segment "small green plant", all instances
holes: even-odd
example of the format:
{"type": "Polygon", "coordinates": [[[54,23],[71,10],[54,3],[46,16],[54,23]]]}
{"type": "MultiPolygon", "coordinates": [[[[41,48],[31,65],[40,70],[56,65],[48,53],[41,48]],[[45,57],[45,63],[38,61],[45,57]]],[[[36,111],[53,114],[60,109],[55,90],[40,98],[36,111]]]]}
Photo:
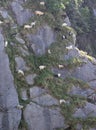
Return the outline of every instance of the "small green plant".
{"type": "Polygon", "coordinates": [[[63,0],[54,0],[56,1],[52,0],[44,0],[46,1],[46,5],[49,11],[52,11],[50,12],[55,13],[61,10],[62,9],[66,8],[65,7],[63,3],[63,0]]]}

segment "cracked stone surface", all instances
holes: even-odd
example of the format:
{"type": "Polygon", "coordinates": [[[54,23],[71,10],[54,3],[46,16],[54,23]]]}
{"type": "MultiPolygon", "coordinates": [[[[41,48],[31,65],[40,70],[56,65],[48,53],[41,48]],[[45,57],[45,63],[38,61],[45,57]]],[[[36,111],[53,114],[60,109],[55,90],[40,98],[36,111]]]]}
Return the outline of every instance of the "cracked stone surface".
{"type": "Polygon", "coordinates": [[[8,11],[2,8],[0,9],[0,13],[4,19],[12,19],[10,15],[9,16],[8,11]]]}
{"type": "Polygon", "coordinates": [[[24,57],[29,55],[29,54],[28,50],[23,48],[24,47],[19,47],[18,49],[22,56],[24,56],[24,57]]]}
{"type": "Polygon", "coordinates": [[[58,100],[54,98],[50,95],[48,94],[44,94],[46,95],[43,95],[33,99],[31,100],[33,101],[40,105],[47,106],[59,105],[59,104],[58,100]]]}
{"type": "Polygon", "coordinates": [[[17,34],[16,37],[15,37],[18,42],[22,44],[25,44],[25,41],[21,38],[20,34],[17,34]]]}
{"type": "Polygon", "coordinates": [[[29,85],[33,85],[34,83],[34,79],[36,76],[36,74],[30,74],[26,76],[26,81],[29,85]]]}
{"type": "Polygon", "coordinates": [[[87,83],[89,84],[91,88],[95,90],[96,88],[96,80],[94,80],[87,83]]]}
{"type": "Polygon", "coordinates": [[[96,76],[96,66],[94,65],[90,62],[86,63],[88,64],[85,64],[81,67],[77,67],[73,73],[72,76],[82,80],[86,82],[93,80],[94,80],[94,79],[96,76]]]}
{"type": "Polygon", "coordinates": [[[77,95],[82,97],[86,97],[86,98],[92,94],[93,94],[94,90],[93,90],[89,88],[81,88],[78,86],[73,86],[68,93],[68,94],[73,95],[77,95]]]}
{"type": "Polygon", "coordinates": [[[16,17],[17,23],[21,26],[22,26],[29,21],[29,19],[33,16],[32,12],[28,9],[24,9],[21,4],[20,2],[15,0],[15,2],[14,0],[11,4],[12,10],[16,17]]]}
{"type": "Polygon", "coordinates": [[[78,49],[74,47],[73,49],[68,50],[67,54],[63,57],[67,60],[72,58],[77,57],[79,58],[80,54],[79,55],[79,50],[78,49]]]}
{"type": "Polygon", "coordinates": [[[65,122],[65,121],[64,117],[60,114],[60,108],[58,107],[59,103],[58,100],[51,96],[52,95],[47,94],[47,91],[46,90],[41,88],[37,86],[32,87],[34,88],[30,88],[30,97],[31,101],[30,104],[27,105],[24,111],[24,118],[26,122],[28,125],[28,130],[41,130],[39,129],[46,130],[52,130],[56,128],[67,128],[68,126],[65,122]],[[53,106],[55,107],[52,107],[53,106]],[[39,125],[36,125],[37,124],[39,125]]]}
{"type": "MultiPolygon", "coordinates": [[[[26,56],[33,54],[37,56],[41,56],[47,52],[52,43],[58,42],[56,38],[56,34],[53,29],[56,25],[55,24],[52,28],[48,22],[44,23],[38,20],[41,17],[43,21],[42,16],[39,16],[34,17],[32,10],[36,11],[33,8],[27,9],[26,6],[28,7],[28,2],[32,0],[8,0],[9,5],[5,7],[0,7],[0,18],[3,23],[4,24],[0,24],[0,27],[4,27],[4,31],[0,30],[0,130],[27,130],[25,129],[32,130],[49,130],[66,129],[70,128],[67,123],[73,125],[70,121],[70,115],[68,121],[64,116],[66,115],[62,116],[61,111],[62,106],[65,105],[64,107],[70,107],[71,103],[75,102],[74,107],[74,111],[71,115],[76,118],[87,119],[90,117],[96,117],[96,61],[95,57],[91,62],[86,56],[82,55],[79,49],[75,47],[72,49],[66,50],[66,55],[60,55],[61,60],[69,60],[73,58],[79,58],[82,62],[82,64],[71,67],[70,68],[65,64],[64,68],[61,69],[53,67],[46,66],[46,68],[49,67],[54,75],[61,74],[61,78],[66,79],[66,77],[70,77],[78,79],[88,83],[91,86],[88,88],[82,88],[78,82],[75,86],[73,82],[69,84],[73,85],[73,87],[65,85],[64,87],[68,86],[68,92],[64,95],[59,97],[64,97],[64,99],[56,99],[54,96],[50,95],[51,91],[45,86],[33,86],[37,84],[34,83],[36,75],[35,75],[32,69],[27,67],[25,59],[26,59],[26,56]],[[15,74],[13,78],[9,65],[11,64],[11,60],[9,64],[8,54],[7,56],[6,52],[11,50],[10,44],[12,48],[17,49],[15,57],[16,68],[17,72],[19,69],[24,71],[24,77],[19,80],[19,87],[16,88],[14,84],[15,78],[15,74]],[[24,29],[24,25],[27,24],[29,25],[30,22],[35,22],[36,19],[36,27],[29,29],[24,29]],[[4,41],[8,40],[9,45],[4,48],[4,41]],[[19,104],[18,97],[20,98],[21,106],[19,104]],[[21,108],[16,107],[18,106],[23,108],[21,113],[21,108]],[[20,123],[20,119],[23,125],[22,127],[20,123]],[[19,123],[22,128],[18,128],[19,123]],[[23,85],[26,81],[26,85],[24,87],[23,85]],[[16,89],[19,91],[17,95],[16,89]],[[27,124],[27,128],[23,128],[27,124]],[[60,101],[65,101],[61,104],[60,101]],[[11,32],[6,32],[9,31],[9,27],[11,32]],[[10,36],[12,32],[12,37],[10,36]],[[21,44],[17,44],[17,42],[20,43],[21,44]],[[74,101],[76,98],[76,102],[74,101]],[[25,121],[24,124],[22,122],[25,121]],[[21,81],[24,80],[24,82],[21,81]],[[46,89],[43,88],[46,87],[46,89]],[[23,116],[20,115],[23,114],[23,116]],[[27,88],[22,88],[25,87],[27,88]],[[68,95],[68,100],[67,98],[68,95]]],[[[71,35],[72,40],[68,39],[64,40],[70,42],[65,45],[71,45],[75,44],[76,38],[76,34],[75,36],[71,35]]],[[[62,21],[71,26],[68,16],[62,21]]],[[[77,124],[77,130],[83,129],[82,124],[77,124]]],[[[96,130],[96,128],[91,128],[90,126],[89,130],[96,130]]],[[[63,93],[63,89],[60,88],[61,93],[63,93]]],[[[37,69],[36,74],[40,74],[37,69]]],[[[33,7],[35,6],[33,1],[32,6],[33,7]]],[[[64,30],[64,33],[70,30],[64,30]]],[[[63,35],[67,37],[67,33],[63,35]]],[[[31,61],[28,66],[31,66],[31,61]]],[[[41,9],[44,6],[40,6],[41,9]]],[[[45,10],[45,6],[42,10],[45,10]]],[[[47,13],[46,11],[44,17],[47,13]]],[[[62,30],[60,35],[62,35],[62,30]]],[[[51,55],[53,53],[50,53],[50,57],[51,55]]],[[[66,110],[63,111],[66,112],[66,110]]]]}
{"type": "Polygon", "coordinates": [[[26,101],[27,100],[28,100],[27,90],[23,88],[21,90],[21,96],[22,100],[26,101]]]}
{"type": "Polygon", "coordinates": [[[25,70],[29,70],[29,68],[27,67],[25,62],[23,58],[21,57],[15,57],[15,61],[17,66],[16,67],[17,72],[19,69],[25,71],[25,70]]]}
{"type": "Polygon", "coordinates": [[[81,108],[77,109],[73,116],[77,118],[79,117],[85,119],[83,118],[92,117],[96,117],[96,105],[95,105],[91,103],[86,102],[86,103],[83,108],[81,108]]]}
{"type": "Polygon", "coordinates": [[[27,34],[27,38],[29,41],[32,49],[36,56],[37,54],[37,56],[45,54],[47,48],[54,42],[55,42],[55,36],[53,30],[47,25],[43,26],[42,27],[38,29],[37,34],[33,35],[34,34],[27,34]]]}
{"type": "Polygon", "coordinates": [[[42,107],[34,103],[29,103],[31,104],[28,104],[24,111],[24,118],[26,122],[28,125],[28,130],[34,130],[32,129],[37,130],[41,130],[39,129],[44,130],[52,130],[58,128],[65,128],[67,127],[67,123],[66,125],[64,118],[60,113],[60,109],[58,108],[52,108],[42,107]]]}
{"type": "Polygon", "coordinates": [[[92,62],[85,56],[84,55],[82,59],[79,49],[76,48],[74,51],[74,49],[70,49],[66,55],[65,58],[65,60],[69,60],[67,59],[71,60],[73,58],[78,58],[83,62],[84,62],[81,66],[79,65],[73,69],[67,69],[65,68],[61,70],[61,69],[56,68],[52,68],[52,72],[55,74],[56,74],[60,73],[62,78],[71,77],[75,77],[73,78],[79,79],[85,82],[87,82],[95,86],[95,82],[96,78],[95,79],[96,75],[96,65],[92,63],[96,61],[96,59],[95,61],[93,57],[93,62],[92,62]],[[90,81],[94,81],[93,83],[90,81]]]}
{"type": "Polygon", "coordinates": [[[0,129],[5,130],[18,130],[18,126],[20,122],[21,116],[21,110],[20,110],[15,107],[19,104],[18,97],[15,87],[13,80],[13,77],[10,70],[9,65],[9,60],[7,54],[5,53],[4,44],[4,38],[1,32],[0,33],[0,129]]]}
{"type": "Polygon", "coordinates": [[[30,88],[30,97],[31,99],[41,96],[41,95],[46,93],[47,91],[46,90],[41,88],[37,86],[33,86],[35,87],[30,88]]]}

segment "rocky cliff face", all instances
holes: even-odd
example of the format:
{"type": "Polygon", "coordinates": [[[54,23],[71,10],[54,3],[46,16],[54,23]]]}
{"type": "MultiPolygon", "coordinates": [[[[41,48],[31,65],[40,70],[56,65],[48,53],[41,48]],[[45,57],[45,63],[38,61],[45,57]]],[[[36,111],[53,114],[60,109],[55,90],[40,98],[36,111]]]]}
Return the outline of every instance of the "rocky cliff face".
{"type": "MultiPolygon", "coordinates": [[[[60,12],[54,16],[48,9],[46,3],[38,1],[22,0],[10,0],[8,1],[2,1],[0,7],[0,130],[65,130],[96,130],[96,59],[90,56],[85,52],[75,47],[76,41],[76,32],[71,26],[70,20],[65,11],[60,12]]],[[[84,49],[89,45],[86,41],[87,35],[82,36],[78,36],[77,40],[79,44],[84,42],[85,46],[82,45],[84,49]]],[[[91,40],[93,49],[95,45],[94,46],[93,40],[91,40]]],[[[90,37],[94,39],[92,34],[90,37]]],[[[95,9],[94,14],[95,16],[95,9]]]]}
{"type": "Polygon", "coordinates": [[[88,52],[88,54],[95,56],[96,48],[95,44],[96,40],[95,41],[96,29],[96,2],[93,0],[92,1],[88,0],[81,0],[83,1],[78,1],[76,5],[75,1],[72,3],[71,1],[68,7],[67,6],[66,10],[71,21],[71,23],[72,27],[76,29],[77,33],[77,39],[76,44],[78,47],[80,49],[88,52]]]}

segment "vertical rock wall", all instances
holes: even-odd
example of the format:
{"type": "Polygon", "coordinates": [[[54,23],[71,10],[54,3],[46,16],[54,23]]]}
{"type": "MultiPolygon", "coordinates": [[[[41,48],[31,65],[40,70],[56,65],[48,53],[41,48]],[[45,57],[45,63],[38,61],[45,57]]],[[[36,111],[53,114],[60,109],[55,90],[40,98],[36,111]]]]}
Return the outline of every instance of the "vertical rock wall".
{"type": "Polygon", "coordinates": [[[19,105],[18,98],[18,97],[15,87],[12,74],[9,67],[10,64],[9,63],[8,55],[6,54],[4,46],[4,39],[3,35],[0,30],[0,130],[18,130],[18,126],[20,122],[21,116],[21,110],[17,109],[18,103],[19,105]]]}

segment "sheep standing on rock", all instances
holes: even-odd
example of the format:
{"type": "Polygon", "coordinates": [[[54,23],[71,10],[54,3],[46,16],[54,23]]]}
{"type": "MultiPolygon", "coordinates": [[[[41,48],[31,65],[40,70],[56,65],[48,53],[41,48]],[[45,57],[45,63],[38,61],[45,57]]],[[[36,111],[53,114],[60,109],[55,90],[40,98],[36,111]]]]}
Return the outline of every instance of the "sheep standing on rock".
{"type": "Polygon", "coordinates": [[[36,25],[36,21],[32,22],[31,21],[31,25],[24,25],[24,29],[30,29],[34,26],[36,25]]]}

